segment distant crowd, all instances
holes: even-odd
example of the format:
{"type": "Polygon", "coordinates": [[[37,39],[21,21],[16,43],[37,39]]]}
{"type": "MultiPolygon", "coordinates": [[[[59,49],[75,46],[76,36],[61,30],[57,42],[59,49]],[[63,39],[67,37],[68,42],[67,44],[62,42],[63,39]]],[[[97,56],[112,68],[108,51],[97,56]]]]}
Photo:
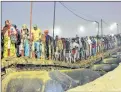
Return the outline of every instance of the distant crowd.
{"type": "Polygon", "coordinates": [[[106,35],[102,36],[96,35],[98,36],[92,36],[80,37],[77,35],[73,38],[60,38],[57,34],[55,38],[55,39],[51,36],[49,34],[49,30],[44,30],[44,34],[37,25],[33,25],[33,27],[30,32],[26,24],[23,24],[21,30],[17,29],[17,25],[13,24],[8,20],[5,21],[5,25],[3,28],[1,32],[1,58],[10,57],[8,56],[21,57],[25,57],[36,58],[44,60],[45,59],[50,60],[64,61],[71,62],[75,62],[83,59],[87,59],[89,57],[94,56],[99,53],[102,53],[106,51],[114,48],[118,46],[121,46],[121,34],[113,35],[106,35]]]}

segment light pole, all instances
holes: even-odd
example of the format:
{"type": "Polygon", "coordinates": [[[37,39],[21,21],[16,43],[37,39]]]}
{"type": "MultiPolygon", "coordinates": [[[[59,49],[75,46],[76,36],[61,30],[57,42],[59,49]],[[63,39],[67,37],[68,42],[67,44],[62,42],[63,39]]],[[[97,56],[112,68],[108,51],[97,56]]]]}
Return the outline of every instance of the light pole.
{"type": "Polygon", "coordinates": [[[98,21],[94,21],[96,22],[98,26],[98,30],[97,35],[99,35],[99,22],[98,21]]]}
{"type": "Polygon", "coordinates": [[[103,38],[103,30],[102,19],[101,20],[101,35],[103,38]]]}
{"type": "Polygon", "coordinates": [[[52,56],[54,59],[54,36],[55,24],[55,18],[56,6],[56,1],[54,1],[54,10],[53,23],[53,47],[52,56]]]}
{"type": "Polygon", "coordinates": [[[55,23],[55,18],[56,6],[56,1],[54,1],[54,10],[53,23],[53,37],[54,39],[54,35],[55,23]]]}
{"type": "Polygon", "coordinates": [[[118,27],[119,25],[119,35],[121,32],[121,23],[119,23],[118,27]]]}
{"type": "Polygon", "coordinates": [[[119,34],[118,26],[118,22],[117,25],[117,34],[119,34]]]}

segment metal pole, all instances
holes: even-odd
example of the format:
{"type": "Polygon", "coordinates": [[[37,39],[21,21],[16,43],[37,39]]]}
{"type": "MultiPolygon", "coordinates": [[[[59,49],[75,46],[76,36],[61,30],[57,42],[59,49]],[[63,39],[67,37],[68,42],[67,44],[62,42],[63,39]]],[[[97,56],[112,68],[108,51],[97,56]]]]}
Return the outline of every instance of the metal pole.
{"type": "Polygon", "coordinates": [[[55,18],[56,6],[56,1],[54,1],[54,10],[53,23],[53,47],[52,56],[54,59],[54,35],[55,23],[55,18]]]}
{"type": "Polygon", "coordinates": [[[55,18],[56,6],[56,1],[54,1],[54,11],[53,22],[53,37],[54,39],[54,34],[55,22],[55,18]]]}
{"type": "Polygon", "coordinates": [[[117,35],[118,33],[118,23],[117,25],[117,35]]]}
{"type": "Polygon", "coordinates": [[[102,19],[101,20],[101,36],[103,36],[103,30],[102,19]]]}
{"type": "Polygon", "coordinates": [[[99,34],[99,21],[98,23],[98,36],[99,34]]]}
{"type": "Polygon", "coordinates": [[[118,28],[118,23],[117,26],[117,35],[119,33],[118,28]]]}
{"type": "Polygon", "coordinates": [[[96,22],[98,26],[98,30],[97,35],[99,35],[99,22],[95,21],[96,22]]]}
{"type": "Polygon", "coordinates": [[[32,3],[31,1],[30,12],[30,38],[31,40],[31,35],[32,23],[32,3]]]}
{"type": "Polygon", "coordinates": [[[120,29],[120,22],[119,25],[119,35],[121,30],[120,29]]]}
{"type": "MultiPolygon", "coordinates": [[[[97,23],[98,27],[97,38],[96,36],[98,42],[99,36],[99,22],[95,21],[97,23]]],[[[98,52],[97,48],[96,50],[96,54],[98,52]]]]}
{"type": "Polygon", "coordinates": [[[121,28],[119,23],[118,27],[119,33],[119,35],[121,30],[119,29],[121,28]]]}
{"type": "Polygon", "coordinates": [[[29,52],[30,56],[29,54],[30,58],[32,54],[32,47],[31,49],[32,45],[31,47],[32,44],[31,39],[31,35],[32,23],[32,3],[31,1],[30,10],[30,54],[29,52]]]}

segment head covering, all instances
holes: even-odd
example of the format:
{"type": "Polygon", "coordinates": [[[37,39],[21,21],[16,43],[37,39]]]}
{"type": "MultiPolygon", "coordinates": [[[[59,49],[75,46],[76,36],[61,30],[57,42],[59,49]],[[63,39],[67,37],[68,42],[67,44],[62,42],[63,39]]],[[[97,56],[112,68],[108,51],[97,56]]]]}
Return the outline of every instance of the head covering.
{"type": "Polygon", "coordinates": [[[22,26],[23,29],[26,29],[27,27],[26,23],[25,25],[24,23],[22,26]]]}
{"type": "Polygon", "coordinates": [[[10,25],[11,24],[10,20],[6,20],[5,23],[6,25],[6,23],[10,25]]]}
{"type": "Polygon", "coordinates": [[[6,20],[5,22],[10,23],[10,20],[6,20]]]}
{"type": "Polygon", "coordinates": [[[37,27],[36,23],[35,25],[32,26],[34,27],[38,28],[37,27]]]}

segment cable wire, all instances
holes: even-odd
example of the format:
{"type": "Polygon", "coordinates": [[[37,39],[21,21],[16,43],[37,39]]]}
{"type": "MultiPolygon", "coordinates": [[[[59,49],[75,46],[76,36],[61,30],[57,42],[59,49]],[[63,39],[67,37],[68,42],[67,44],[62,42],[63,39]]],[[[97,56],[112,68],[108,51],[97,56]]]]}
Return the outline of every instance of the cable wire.
{"type": "Polygon", "coordinates": [[[92,22],[96,22],[98,25],[98,30],[97,35],[99,35],[99,22],[97,21],[89,20],[82,17],[75,13],[67,7],[64,5],[65,4],[59,1],[62,6],[68,10],[73,14],[78,17],[86,21],[92,22]]]}
{"type": "Polygon", "coordinates": [[[101,21],[107,25],[110,25],[108,23],[103,20],[101,21]]]}
{"type": "Polygon", "coordinates": [[[61,2],[60,3],[60,4],[72,13],[76,16],[86,21],[92,22],[96,22],[95,21],[86,19],[82,17],[75,13],[66,6],[61,2]]]}

